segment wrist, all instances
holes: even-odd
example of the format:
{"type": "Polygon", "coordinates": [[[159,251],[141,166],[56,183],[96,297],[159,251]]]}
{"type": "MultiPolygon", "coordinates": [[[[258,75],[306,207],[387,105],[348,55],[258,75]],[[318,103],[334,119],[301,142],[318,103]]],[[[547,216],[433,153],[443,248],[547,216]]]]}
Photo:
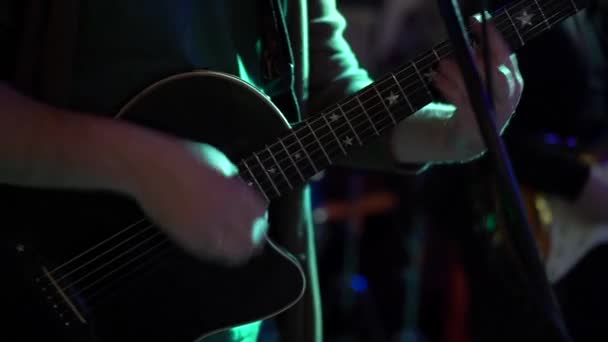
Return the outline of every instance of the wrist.
{"type": "Polygon", "coordinates": [[[445,162],[453,159],[454,139],[456,135],[454,125],[455,125],[454,116],[455,106],[438,103],[431,103],[423,108],[412,116],[399,124],[392,133],[391,143],[393,156],[398,163],[430,163],[445,162]]]}

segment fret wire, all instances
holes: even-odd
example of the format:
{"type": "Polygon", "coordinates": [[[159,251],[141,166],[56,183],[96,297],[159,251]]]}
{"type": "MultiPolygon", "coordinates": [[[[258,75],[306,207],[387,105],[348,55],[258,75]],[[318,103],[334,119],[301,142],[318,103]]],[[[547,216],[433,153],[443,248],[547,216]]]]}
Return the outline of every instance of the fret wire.
{"type": "MultiPolygon", "coordinates": [[[[359,114],[351,118],[350,125],[354,127],[352,129],[358,130],[361,128],[365,128],[370,126],[368,122],[372,123],[371,127],[373,132],[375,132],[374,128],[377,124],[374,122],[373,115],[363,106],[363,102],[359,97],[369,93],[365,91],[354,97],[357,102],[351,100],[343,104],[346,105],[351,104],[351,109],[349,109],[348,113],[355,112],[359,113],[359,114]],[[355,121],[351,120],[355,118],[355,121]]],[[[364,103],[372,103],[371,109],[375,108],[376,99],[371,97],[364,103]]],[[[357,139],[362,140],[361,134],[357,130],[357,139]]],[[[346,113],[345,107],[341,107],[342,111],[346,113]]],[[[350,139],[347,135],[345,139],[350,139]]],[[[348,140],[345,141],[348,143],[348,140]]],[[[378,134],[380,133],[378,130],[378,134]]]]}
{"type": "MultiPolygon", "coordinates": [[[[547,30],[542,24],[537,24],[536,26],[528,31],[529,36],[528,40],[530,40],[547,30]],[[539,30],[541,31],[536,31],[539,30]]],[[[557,13],[550,17],[551,18],[562,16],[566,12],[559,12],[561,13],[557,13]]],[[[559,19],[563,21],[563,18],[559,19]]],[[[565,16],[568,17],[568,15],[565,16]]]]}
{"type": "Polygon", "coordinates": [[[282,138],[281,139],[280,137],[279,142],[283,148],[287,155],[297,172],[300,176],[302,180],[302,181],[306,181],[306,179],[299,168],[295,161],[291,155],[291,154],[285,145],[282,138]]]}
{"type": "Polygon", "coordinates": [[[311,153],[313,149],[314,145],[307,145],[301,137],[304,132],[300,129],[303,125],[303,123],[293,129],[296,135],[291,134],[283,138],[283,141],[290,155],[291,159],[299,168],[299,170],[304,182],[307,182],[314,174],[318,172],[319,168],[316,160],[311,153]]]}
{"type": "Polygon", "coordinates": [[[258,188],[268,203],[270,200],[266,193],[258,181],[257,177],[256,177],[252,171],[252,170],[248,164],[245,159],[242,159],[242,162],[251,176],[253,178],[252,179],[258,187],[258,188]]]}
{"type": "Polygon", "coordinates": [[[375,134],[379,136],[380,134],[375,124],[367,111],[360,100],[358,95],[356,95],[354,96],[358,104],[361,108],[364,114],[368,119],[371,125],[375,132],[375,134]]]}
{"type": "Polygon", "coordinates": [[[577,0],[570,0],[569,3],[569,14],[568,14],[569,16],[577,14],[579,11],[580,10],[576,3],[577,0]]]}
{"type": "Polygon", "coordinates": [[[525,45],[525,42],[523,38],[519,32],[509,12],[508,13],[508,9],[505,9],[504,12],[507,16],[513,27],[521,43],[522,47],[525,45]]]}
{"type": "MultiPolygon", "coordinates": [[[[386,106],[386,101],[384,101],[385,107],[392,108],[396,108],[392,105],[399,102],[400,95],[397,94],[402,93],[400,85],[398,81],[396,81],[394,77],[387,77],[377,82],[380,87],[379,91],[383,100],[387,100],[390,102],[386,106]],[[389,86],[385,86],[386,83],[389,86]],[[384,95],[381,94],[384,93],[384,95]]],[[[414,107],[410,107],[411,111],[415,111],[414,107]]],[[[395,124],[397,124],[399,120],[395,119],[395,124]]],[[[409,104],[409,101],[405,101],[405,102],[409,104]]],[[[396,118],[398,116],[393,116],[396,118]]]]}
{"type": "Polygon", "coordinates": [[[306,125],[311,132],[321,149],[321,150],[330,164],[332,164],[333,163],[331,159],[325,150],[322,144],[317,135],[311,126],[309,120],[307,120],[305,121],[306,125]]]}
{"type": "MultiPolygon", "coordinates": [[[[547,18],[548,23],[553,26],[559,23],[565,19],[577,13],[578,10],[575,4],[570,0],[569,2],[563,3],[564,0],[560,0],[558,4],[558,11],[552,10],[556,13],[550,14],[547,18]],[[551,24],[551,20],[556,17],[556,15],[562,16],[556,20],[554,24],[551,24]]],[[[544,5],[545,9],[545,14],[547,11],[547,4],[544,5]]]]}
{"type": "MultiPolygon", "coordinates": [[[[381,115],[381,119],[376,121],[381,122],[386,119],[386,120],[390,119],[390,123],[391,121],[395,126],[397,124],[398,120],[395,119],[395,111],[391,111],[392,115],[392,118],[391,116],[381,115]],[[394,122],[393,120],[394,118],[395,120],[394,122]]],[[[374,116],[376,114],[382,114],[383,110],[381,109],[376,110],[379,106],[384,109],[385,112],[387,109],[386,103],[382,102],[382,105],[375,105],[375,106],[371,108],[369,108],[374,110],[374,114],[370,114],[370,116],[374,116]]],[[[383,92],[387,92],[397,88],[395,85],[391,84],[389,87],[385,87],[381,91],[383,92]]],[[[382,98],[382,94],[380,92],[377,88],[379,95],[379,97],[382,98]]],[[[410,110],[410,114],[413,114],[414,110],[410,110]]],[[[402,105],[405,110],[406,106],[402,105]]],[[[379,84],[383,84],[382,80],[379,84]]],[[[403,104],[403,101],[400,101],[401,104],[403,104]]],[[[384,80],[388,82],[388,79],[384,80]]]]}
{"type": "Polygon", "coordinates": [[[267,177],[269,179],[270,183],[274,189],[278,196],[281,196],[281,193],[277,187],[273,179],[268,171],[262,162],[257,153],[253,153],[255,158],[258,162],[262,169],[264,173],[267,177]]]}
{"type": "MultiPolygon", "coordinates": [[[[557,5],[557,9],[552,9],[553,14],[547,18],[537,3],[536,6],[537,10],[533,8],[531,4],[525,4],[524,7],[520,8],[520,11],[525,11],[528,9],[530,9],[534,15],[541,15],[543,21],[533,25],[522,34],[522,36],[526,36],[526,40],[529,40],[533,38],[537,35],[551,28],[549,20],[559,16],[560,18],[563,13],[563,10],[568,10],[562,5],[564,4],[559,0],[549,5],[557,5]]],[[[558,20],[562,20],[561,18],[558,20]]]]}
{"type": "Polygon", "coordinates": [[[426,90],[431,98],[432,100],[433,98],[433,96],[424,79],[417,66],[415,62],[412,62],[411,64],[414,68],[419,77],[423,84],[426,89],[426,90]]]}
{"type": "MultiPolygon", "coordinates": [[[[348,125],[351,129],[353,133],[360,145],[364,145],[363,144],[357,133],[352,125],[348,116],[343,110],[340,104],[338,102],[337,106],[348,125]]],[[[348,136],[345,137],[348,138],[348,136]]]]}
{"type": "Polygon", "coordinates": [[[266,145],[266,149],[273,160],[275,164],[279,171],[282,175],[290,189],[293,189],[293,187],[291,183],[288,178],[284,172],[283,167],[281,167],[275,156],[268,145],[266,145]]]}
{"type": "Polygon", "coordinates": [[[411,110],[414,111],[414,108],[411,103],[408,97],[403,89],[400,84],[396,77],[393,73],[391,73],[391,77],[393,78],[397,85],[400,91],[404,97],[408,104],[411,110]]]}
{"type": "Polygon", "coordinates": [[[432,50],[432,52],[436,58],[436,62],[439,63],[441,60],[441,58],[435,48],[430,49],[432,50]]]}
{"type": "Polygon", "coordinates": [[[439,56],[434,54],[434,50],[433,48],[433,53],[429,52],[427,52],[421,55],[417,58],[415,60],[417,65],[419,66],[422,65],[420,64],[425,65],[419,69],[423,71],[426,69],[430,69],[434,66],[438,64],[440,61],[437,57],[439,56]],[[431,60],[427,62],[427,59],[431,59],[431,60]]]}
{"type": "MultiPolygon", "coordinates": [[[[411,94],[414,95],[418,95],[416,96],[411,97],[411,98],[418,103],[425,104],[429,102],[426,96],[426,92],[424,96],[418,96],[423,94],[420,93],[421,89],[420,88],[415,92],[411,94]]],[[[378,120],[377,119],[378,124],[384,121],[385,119],[389,121],[393,126],[397,125],[397,123],[401,120],[397,120],[393,121],[394,117],[395,118],[394,114],[393,117],[382,116],[382,119],[378,120]]],[[[416,108],[414,106],[414,110],[410,110],[409,116],[415,113],[416,112],[416,108]]],[[[380,107],[384,109],[385,111],[386,109],[386,104],[383,103],[383,106],[380,107]]],[[[405,115],[406,118],[409,115],[405,115]]]]}
{"type": "Polygon", "coordinates": [[[412,113],[416,111],[433,100],[429,99],[428,92],[427,94],[426,90],[419,86],[419,87],[414,89],[411,91],[409,91],[410,96],[409,99],[412,104],[413,108],[412,113]]]}
{"type": "MultiPolygon", "coordinates": [[[[365,140],[361,133],[361,129],[371,128],[371,132],[376,135],[380,134],[380,130],[377,130],[376,124],[374,118],[374,114],[378,114],[378,112],[375,112],[372,114],[364,107],[362,102],[359,98],[359,96],[355,96],[354,101],[352,98],[348,102],[343,105],[342,109],[346,112],[346,105],[349,104],[352,106],[348,109],[348,112],[355,112],[359,114],[355,116],[351,116],[351,123],[356,129],[361,140],[365,140]]],[[[369,99],[372,104],[370,108],[372,111],[377,105],[377,101],[374,97],[369,99]]],[[[380,115],[381,119],[385,115],[380,115]]]]}
{"type": "Polygon", "coordinates": [[[292,134],[296,139],[302,150],[308,159],[310,163],[314,170],[318,173],[319,171],[316,166],[314,162],[310,156],[308,152],[302,143],[295,131],[292,131],[292,134]]]}
{"type": "Polygon", "coordinates": [[[427,90],[421,88],[419,78],[416,76],[410,73],[402,77],[398,77],[400,80],[400,84],[404,84],[403,89],[405,93],[410,94],[410,98],[411,97],[413,96],[411,94],[420,90],[426,91],[427,90]]]}
{"type": "Polygon", "coordinates": [[[537,0],[534,0],[534,2],[537,6],[543,18],[545,23],[546,23],[548,29],[551,29],[551,26],[547,20],[547,19],[543,11],[541,6],[540,5],[537,0]]]}
{"type": "MultiPolygon", "coordinates": [[[[415,73],[409,72],[411,67],[412,63],[409,63],[408,66],[397,72],[397,75],[404,73],[407,75],[404,77],[398,76],[401,80],[397,82],[406,85],[402,87],[404,93],[410,93],[409,88],[413,86],[415,91],[420,90],[420,81],[422,81],[423,88],[429,96],[432,101],[433,97],[426,83],[422,74],[420,73],[418,68],[414,69],[415,73]],[[406,81],[410,78],[414,78],[415,80],[411,82],[406,81]]],[[[429,74],[432,73],[432,68],[433,64],[429,63],[422,68],[425,70],[429,69],[429,74]]],[[[447,57],[451,53],[451,49],[446,55],[447,57]]],[[[423,59],[419,60],[422,61],[423,59]]]]}
{"type": "Polygon", "coordinates": [[[326,124],[329,128],[335,139],[338,143],[338,144],[344,155],[348,154],[347,153],[342,144],[339,138],[335,132],[325,114],[321,114],[321,117],[325,120],[326,124]]]}
{"type": "Polygon", "coordinates": [[[389,116],[395,125],[397,124],[397,122],[389,108],[386,105],[383,99],[381,94],[378,90],[375,84],[372,84],[373,89],[374,89],[378,96],[382,104],[386,110],[389,116]]]}
{"type": "MultiPolygon", "coordinates": [[[[513,13],[520,13],[520,17],[523,13],[527,13],[528,9],[532,11],[532,13],[536,14],[537,10],[530,7],[530,3],[526,2],[520,1],[504,11],[510,21],[513,25],[514,31],[520,41],[522,48],[526,43],[525,35],[529,32],[526,30],[520,30],[526,26],[522,26],[522,28],[518,28],[515,18],[513,13]]],[[[509,31],[506,28],[504,34],[507,39],[512,37],[508,35],[509,31]]],[[[539,25],[532,24],[533,28],[535,28],[539,25]]],[[[522,20],[519,17],[518,20],[522,20]]],[[[512,44],[516,44],[513,41],[512,44]]]]}
{"type": "MultiPolygon", "coordinates": [[[[410,100],[412,104],[413,108],[409,111],[413,114],[423,106],[429,103],[428,95],[424,89],[418,88],[417,87],[414,91],[410,92],[410,100]]],[[[397,121],[393,122],[396,126],[398,120],[397,121]]]]}

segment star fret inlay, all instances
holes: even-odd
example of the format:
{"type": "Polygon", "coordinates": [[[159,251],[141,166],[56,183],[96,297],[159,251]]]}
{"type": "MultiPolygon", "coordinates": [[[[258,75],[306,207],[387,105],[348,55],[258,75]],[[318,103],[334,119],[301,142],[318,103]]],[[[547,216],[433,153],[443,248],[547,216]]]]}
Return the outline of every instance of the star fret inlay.
{"type": "Polygon", "coordinates": [[[399,95],[391,91],[390,95],[386,98],[386,102],[387,101],[389,106],[392,106],[396,104],[400,97],[399,95]]]}
{"type": "Polygon", "coordinates": [[[333,122],[334,122],[340,119],[340,115],[339,115],[335,113],[333,113],[330,117],[329,115],[329,119],[333,122]]]}
{"type": "Polygon", "coordinates": [[[533,19],[535,15],[527,12],[527,10],[524,10],[516,19],[519,21],[520,25],[522,28],[528,26],[533,26],[533,19]]]}
{"type": "Polygon", "coordinates": [[[353,145],[353,138],[348,136],[346,136],[343,141],[346,146],[350,146],[353,145]]]}

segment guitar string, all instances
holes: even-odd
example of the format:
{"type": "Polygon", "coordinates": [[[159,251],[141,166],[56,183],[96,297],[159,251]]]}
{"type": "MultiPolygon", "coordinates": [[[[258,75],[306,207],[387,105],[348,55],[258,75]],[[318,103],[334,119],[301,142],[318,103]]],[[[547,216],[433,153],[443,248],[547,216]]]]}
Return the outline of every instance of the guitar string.
{"type": "MultiPolygon", "coordinates": [[[[552,16],[549,18],[551,19],[560,14],[556,14],[552,16]]],[[[544,23],[540,23],[535,26],[540,26],[544,23]]],[[[389,88],[397,87],[397,85],[394,85],[389,88]]],[[[147,229],[151,227],[153,226],[148,226],[148,227],[144,229],[147,229]]],[[[313,153],[320,151],[321,150],[317,150],[313,153]]],[[[531,29],[528,33],[529,33],[533,30],[531,29]]],[[[109,252],[110,251],[106,251],[105,253],[109,252]]],[[[418,84],[421,82],[417,82],[418,84]]],[[[512,9],[514,8],[513,6],[512,9]]],[[[421,67],[424,68],[426,67],[421,67]]],[[[548,17],[547,19],[549,19],[548,17]]],[[[74,272],[73,270],[72,272],[74,272]]]]}
{"type": "Polygon", "coordinates": [[[146,220],[143,218],[131,224],[125,228],[102,241],[85,251],[77,255],[60,265],[49,271],[49,274],[54,275],[58,271],[67,265],[71,263],[76,261],[77,259],[81,258],[86,254],[118,236],[132,229],[137,226],[142,222],[146,220]]]}
{"type": "MultiPolygon", "coordinates": [[[[126,262],[106,273],[100,277],[80,288],[76,294],[77,295],[81,294],[88,290],[92,288],[100,282],[116,273],[145,256],[169,242],[169,240],[165,238],[154,245],[126,262]]],[[[155,236],[162,235],[160,234],[155,234],[155,236]]]]}
{"type": "MultiPolygon", "coordinates": [[[[100,284],[100,287],[87,289],[87,291],[94,291],[86,294],[84,291],[80,291],[78,295],[81,298],[85,298],[88,309],[94,310],[100,302],[95,302],[98,298],[109,290],[121,280],[127,278],[131,275],[139,271],[152,262],[171,251],[171,246],[162,246],[162,245],[157,248],[149,250],[150,253],[155,252],[142,262],[131,268],[126,272],[117,278],[112,280],[104,286],[100,284]]],[[[156,265],[155,263],[149,271],[153,270],[156,265]]]]}
{"type": "MultiPolygon", "coordinates": [[[[114,250],[147,231],[151,227],[150,225],[145,228],[139,231],[118,243],[114,245],[110,248],[94,257],[94,258],[70,271],[66,273],[55,279],[56,282],[59,282],[76,272],[99,259],[105,255],[109,253],[114,250]]],[[[131,227],[135,226],[145,221],[145,217],[135,223],[131,227]]],[[[116,236],[117,234],[113,235],[116,236]]]]}
{"type": "MultiPolygon", "coordinates": [[[[122,254],[118,257],[112,260],[115,260],[121,256],[125,254],[124,253],[122,254]]],[[[74,282],[70,287],[76,284],[74,282]]],[[[79,280],[80,282],[84,277],[79,280]]],[[[390,88],[394,87],[396,86],[393,86],[390,88]]],[[[131,250],[131,249],[127,251],[127,252],[131,250]]],[[[94,273],[96,271],[95,269],[94,273]]],[[[555,16],[558,14],[554,15],[555,16]]],[[[146,228],[147,229],[150,227],[146,228]]],[[[108,252],[107,250],[106,253],[108,252]]]]}
{"type": "MultiPolygon", "coordinates": [[[[87,274],[72,282],[61,290],[65,290],[73,287],[107,266],[112,264],[116,261],[130,252],[135,250],[148,242],[153,240],[158,234],[153,234],[147,237],[141,241],[140,241],[126,250],[113,257],[111,260],[104,263],[98,266],[92,270],[87,273],[87,274]]],[[[150,228],[154,225],[150,224],[146,229],[150,228]]]]}

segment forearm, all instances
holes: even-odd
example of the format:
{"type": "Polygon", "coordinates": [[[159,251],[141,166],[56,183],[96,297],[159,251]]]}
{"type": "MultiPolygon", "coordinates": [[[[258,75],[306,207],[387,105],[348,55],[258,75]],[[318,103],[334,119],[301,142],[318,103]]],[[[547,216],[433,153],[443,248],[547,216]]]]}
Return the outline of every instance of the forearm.
{"type": "Polygon", "coordinates": [[[156,134],[118,121],[73,112],[56,108],[39,103],[19,94],[7,85],[0,83],[0,183],[38,187],[53,187],[83,189],[104,189],[118,191],[127,191],[129,179],[134,176],[134,164],[138,163],[138,158],[145,158],[145,151],[154,151],[154,145],[165,144],[164,140],[156,134]]]}

